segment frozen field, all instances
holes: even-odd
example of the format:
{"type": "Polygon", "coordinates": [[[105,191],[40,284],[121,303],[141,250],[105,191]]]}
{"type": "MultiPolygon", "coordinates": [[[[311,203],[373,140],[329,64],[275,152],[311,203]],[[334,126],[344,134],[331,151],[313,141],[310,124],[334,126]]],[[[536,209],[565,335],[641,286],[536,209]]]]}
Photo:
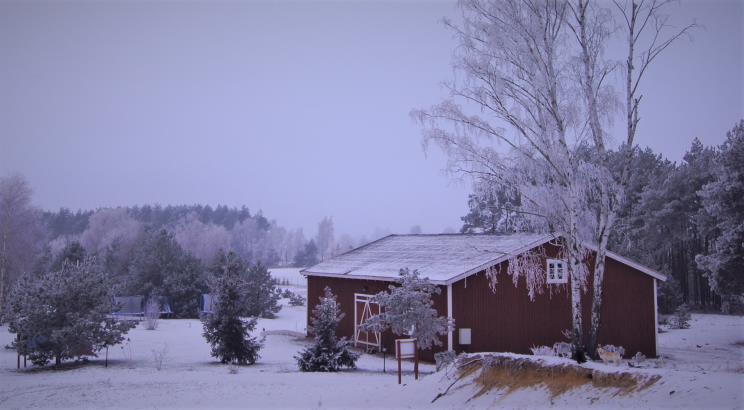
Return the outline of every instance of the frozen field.
{"type": "MultiPolygon", "coordinates": [[[[388,373],[382,373],[382,358],[365,355],[359,361],[358,370],[329,374],[298,372],[292,356],[307,342],[294,333],[304,331],[305,307],[285,307],[275,320],[260,320],[257,331],[266,331],[265,348],[257,365],[237,368],[216,363],[209,355],[209,348],[201,335],[201,324],[196,320],[161,320],[158,330],[148,331],[139,326],[130,333],[130,342],[109,351],[109,368],[103,368],[103,359],[81,366],[71,366],[64,370],[15,370],[15,352],[4,349],[0,350],[0,408],[208,408],[221,407],[244,408],[414,408],[547,407],[609,407],[636,407],[743,408],[744,374],[741,361],[744,350],[744,318],[715,315],[694,315],[691,329],[671,331],[660,335],[662,356],[661,368],[637,370],[661,375],[662,379],[650,388],[634,395],[617,395],[612,390],[578,389],[550,400],[542,390],[520,390],[508,395],[494,391],[473,400],[474,386],[461,385],[433,404],[431,400],[452,382],[445,372],[434,373],[432,365],[422,365],[423,378],[416,383],[410,373],[404,376],[404,386],[397,385],[393,361],[387,358],[388,373]],[[167,355],[159,371],[152,352],[165,349],[167,355]]],[[[4,347],[12,337],[3,326],[0,330],[0,342],[4,347]]]]}

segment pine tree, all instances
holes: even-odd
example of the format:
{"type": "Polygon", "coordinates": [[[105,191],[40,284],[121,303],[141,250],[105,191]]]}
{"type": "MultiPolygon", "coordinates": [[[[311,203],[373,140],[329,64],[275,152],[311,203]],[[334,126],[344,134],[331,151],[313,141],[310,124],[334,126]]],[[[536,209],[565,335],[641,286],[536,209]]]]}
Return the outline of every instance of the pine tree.
{"type": "Polygon", "coordinates": [[[77,241],[73,241],[65,246],[61,252],[54,261],[52,265],[52,270],[61,270],[65,263],[74,264],[80,263],[85,260],[87,253],[83,246],[77,241]]]}
{"type": "Polygon", "coordinates": [[[49,272],[37,277],[27,275],[16,285],[10,305],[9,331],[18,335],[20,342],[15,345],[17,352],[28,355],[34,365],[42,366],[53,359],[58,366],[63,360],[88,356],[96,356],[101,349],[120,343],[129,329],[135,326],[135,322],[119,321],[110,316],[114,309],[109,278],[91,258],[86,258],[80,263],[66,263],[61,270],[49,272]]]}
{"type": "Polygon", "coordinates": [[[199,260],[184,251],[175,239],[174,234],[161,230],[147,232],[134,250],[129,267],[129,294],[140,294],[147,298],[152,294],[158,294],[169,297],[176,317],[198,317],[198,303],[200,295],[206,291],[207,287],[203,271],[203,266],[199,260]]]}
{"type": "Polygon", "coordinates": [[[698,224],[709,239],[705,250],[696,256],[697,266],[702,269],[709,280],[711,288],[723,298],[722,309],[726,311],[744,311],[744,226],[742,222],[744,218],[744,119],[727,134],[727,139],[719,150],[714,171],[714,181],[707,184],[697,194],[702,200],[703,208],[700,212],[698,224]]]}
{"type": "Polygon", "coordinates": [[[475,184],[476,193],[469,195],[468,201],[469,213],[460,219],[464,222],[460,233],[486,233],[490,234],[501,233],[508,233],[518,231],[529,230],[526,221],[518,212],[521,206],[521,202],[517,193],[512,192],[504,186],[490,186],[484,183],[475,184]]]}
{"type": "Polygon", "coordinates": [[[268,269],[260,263],[258,263],[245,271],[244,278],[247,285],[244,296],[244,301],[247,315],[252,316],[266,318],[275,318],[282,306],[278,304],[281,295],[269,273],[268,269]]]}
{"type": "Polygon", "coordinates": [[[338,324],[344,315],[340,310],[335,297],[330,289],[326,286],[324,296],[320,298],[320,302],[314,309],[311,329],[314,335],[314,343],[295,356],[300,370],[306,372],[334,372],[344,367],[351,368],[356,368],[356,361],[360,355],[349,350],[350,342],[344,337],[339,340],[336,334],[338,324]]]}
{"type": "Polygon", "coordinates": [[[442,344],[439,337],[446,334],[453,325],[447,317],[437,316],[437,311],[433,306],[432,295],[441,293],[440,288],[431,283],[428,278],[420,278],[417,269],[412,272],[407,269],[401,269],[398,285],[390,285],[388,292],[379,292],[373,299],[380,307],[382,313],[372,317],[363,325],[367,331],[381,332],[389,328],[395,335],[406,335],[417,339],[419,348],[425,350],[442,344]]]}
{"type": "Polygon", "coordinates": [[[319,262],[318,255],[318,250],[314,240],[310,240],[301,251],[299,251],[295,257],[294,264],[295,267],[308,267],[316,264],[319,262]]]}
{"type": "Polygon", "coordinates": [[[212,280],[211,293],[217,297],[213,313],[207,314],[202,318],[204,335],[212,350],[211,354],[223,363],[231,363],[243,365],[255,363],[259,356],[259,351],[262,346],[260,341],[250,335],[256,325],[256,318],[242,319],[246,314],[242,298],[242,293],[247,285],[240,276],[244,268],[242,263],[236,255],[231,252],[226,255],[221,250],[217,257],[219,263],[215,269],[215,276],[212,280]]]}

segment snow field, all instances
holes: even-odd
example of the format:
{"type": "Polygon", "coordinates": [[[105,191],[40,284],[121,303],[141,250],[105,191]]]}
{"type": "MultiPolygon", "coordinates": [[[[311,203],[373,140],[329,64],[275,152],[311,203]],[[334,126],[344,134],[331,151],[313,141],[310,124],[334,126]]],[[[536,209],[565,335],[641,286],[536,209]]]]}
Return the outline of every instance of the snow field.
{"type": "Polygon", "coordinates": [[[307,288],[307,283],[306,278],[299,273],[302,268],[270,268],[269,270],[271,277],[280,281],[280,282],[286,280],[290,285],[278,285],[283,288],[285,287],[296,288],[307,288]]]}
{"type": "MultiPolygon", "coordinates": [[[[629,395],[621,395],[614,391],[582,387],[550,399],[548,391],[540,388],[521,389],[507,395],[496,389],[477,398],[472,398],[478,387],[470,380],[463,380],[451,388],[449,393],[432,404],[432,399],[454,382],[452,369],[435,373],[432,364],[421,364],[421,380],[414,382],[411,363],[404,363],[403,385],[398,386],[394,360],[387,356],[387,373],[382,373],[383,361],[380,356],[362,355],[355,370],[336,373],[300,373],[293,358],[308,341],[295,335],[304,332],[307,307],[289,307],[283,298],[284,306],[276,319],[259,321],[255,332],[266,332],[265,344],[258,363],[252,366],[238,367],[219,364],[211,357],[198,320],[160,320],[158,330],[148,331],[141,325],[129,332],[130,341],[109,350],[109,368],[103,368],[103,356],[82,366],[66,366],[64,370],[16,370],[16,356],[13,350],[0,349],[0,409],[69,408],[95,409],[106,408],[480,408],[496,406],[503,408],[545,407],[566,408],[600,407],[623,408],[744,408],[744,373],[741,368],[744,348],[744,317],[717,315],[693,315],[691,329],[670,331],[658,335],[662,357],[658,362],[659,368],[633,369],[593,363],[587,366],[608,371],[627,371],[662,375],[661,379],[648,389],[629,395]],[[162,369],[158,370],[153,351],[160,352],[165,351],[162,369]]],[[[0,345],[6,346],[13,337],[4,326],[0,330],[0,345]]]]}

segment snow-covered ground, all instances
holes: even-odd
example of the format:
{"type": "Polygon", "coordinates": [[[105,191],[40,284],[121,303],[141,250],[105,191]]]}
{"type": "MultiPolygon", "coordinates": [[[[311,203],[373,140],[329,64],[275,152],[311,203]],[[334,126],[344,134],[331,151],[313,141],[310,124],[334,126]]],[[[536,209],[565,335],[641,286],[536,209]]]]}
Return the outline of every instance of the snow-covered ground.
{"type": "MultiPolygon", "coordinates": [[[[415,382],[408,362],[403,386],[398,386],[393,360],[387,359],[387,373],[382,373],[383,359],[363,354],[356,370],[330,374],[298,372],[293,357],[307,341],[295,335],[304,330],[306,308],[284,306],[277,319],[259,321],[257,331],[266,331],[265,347],[256,366],[235,367],[218,364],[210,357],[209,348],[201,335],[201,324],[196,320],[162,320],[157,330],[148,332],[140,326],[130,332],[130,342],[109,351],[109,368],[104,368],[102,358],[82,366],[71,366],[64,370],[16,370],[16,357],[13,351],[0,348],[0,408],[212,408],[216,407],[251,408],[476,408],[493,406],[506,407],[562,407],[633,407],[744,408],[744,374],[742,370],[742,356],[744,352],[744,318],[718,315],[693,315],[692,329],[676,330],[661,334],[659,340],[663,357],[658,368],[625,370],[658,374],[663,377],[650,388],[632,395],[616,395],[611,391],[581,388],[551,399],[546,392],[538,390],[520,390],[507,395],[495,391],[471,400],[475,386],[462,383],[432,405],[431,400],[453,382],[445,372],[435,373],[432,365],[422,365],[422,379],[415,382]],[[167,351],[162,369],[158,371],[153,351],[167,351]]],[[[0,329],[0,344],[7,345],[13,336],[4,327],[0,329]]],[[[591,364],[601,369],[605,365],[591,364]]]]}

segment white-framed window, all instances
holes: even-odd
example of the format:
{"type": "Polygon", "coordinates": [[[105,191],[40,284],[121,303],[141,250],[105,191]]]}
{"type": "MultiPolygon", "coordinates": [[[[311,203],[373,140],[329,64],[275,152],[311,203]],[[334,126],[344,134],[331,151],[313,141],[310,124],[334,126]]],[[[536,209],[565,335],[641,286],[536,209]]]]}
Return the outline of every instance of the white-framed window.
{"type": "Polygon", "coordinates": [[[568,275],[565,261],[556,259],[547,259],[547,284],[560,284],[567,283],[567,277],[568,275]]]}

